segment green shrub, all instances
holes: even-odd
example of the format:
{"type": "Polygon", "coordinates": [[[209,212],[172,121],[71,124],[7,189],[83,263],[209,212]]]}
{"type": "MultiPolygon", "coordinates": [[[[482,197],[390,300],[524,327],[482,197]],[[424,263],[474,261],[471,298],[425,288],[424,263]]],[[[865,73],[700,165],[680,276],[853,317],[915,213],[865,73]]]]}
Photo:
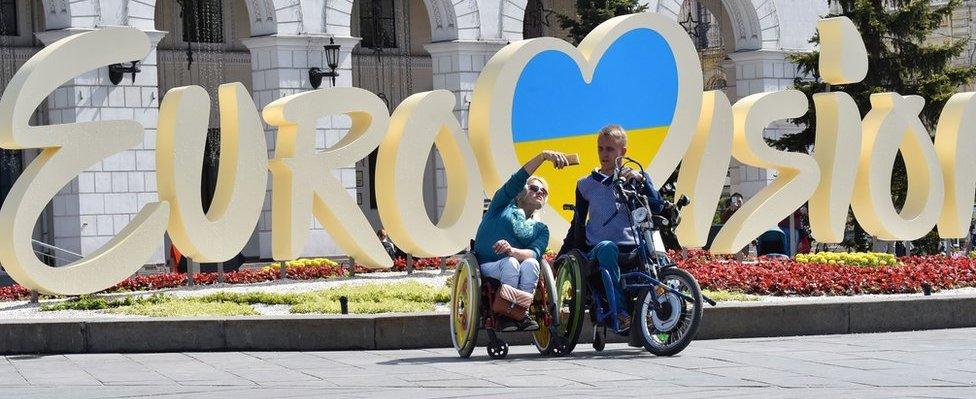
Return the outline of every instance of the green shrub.
{"type": "Polygon", "coordinates": [[[717,291],[707,290],[702,290],[702,294],[717,302],[730,301],[757,301],[762,298],[760,296],[752,295],[734,291],[729,291],[721,290],[717,291]]]}
{"type": "Polygon", "coordinates": [[[218,292],[195,298],[179,298],[157,294],[147,297],[127,297],[115,300],[85,296],[62,302],[44,305],[41,310],[108,310],[113,313],[156,317],[185,316],[253,315],[258,313],[250,306],[256,304],[275,305],[292,305],[291,313],[317,313],[336,314],[340,313],[339,297],[348,297],[350,313],[369,314],[392,312],[417,312],[435,310],[435,303],[446,303],[450,301],[450,289],[446,287],[436,287],[413,281],[389,284],[375,283],[356,285],[349,284],[312,292],[299,293],[247,292],[218,292]]]}
{"type": "Polygon", "coordinates": [[[338,301],[339,297],[346,296],[350,302],[379,302],[391,299],[401,299],[406,301],[440,303],[450,302],[450,290],[445,287],[436,288],[419,282],[410,281],[393,284],[382,284],[372,283],[360,285],[344,285],[317,291],[311,293],[318,299],[329,301],[338,301]]]}
{"type": "Polygon", "coordinates": [[[128,297],[112,300],[108,300],[104,297],[90,296],[85,295],[75,298],[60,302],[45,304],[40,307],[41,311],[83,310],[98,310],[115,308],[140,304],[153,304],[168,301],[172,298],[158,294],[154,294],[148,297],[128,297]]]}
{"type": "Polygon", "coordinates": [[[248,292],[223,292],[218,292],[198,298],[202,302],[232,302],[241,304],[294,305],[306,301],[311,300],[312,296],[306,293],[299,294],[293,293],[248,292]]]}
{"type": "MultiPolygon", "coordinates": [[[[348,302],[349,313],[358,314],[370,314],[396,312],[416,312],[431,311],[435,309],[435,303],[411,301],[400,299],[387,299],[381,302],[348,302]]],[[[293,306],[289,312],[299,314],[319,313],[330,314],[336,314],[340,313],[340,305],[338,301],[321,300],[301,303],[293,306]]]]}
{"type": "Polygon", "coordinates": [[[142,303],[110,309],[109,312],[113,313],[154,317],[177,317],[200,316],[236,316],[257,315],[258,313],[249,305],[230,302],[206,302],[194,299],[175,299],[156,303],[142,303]]]}

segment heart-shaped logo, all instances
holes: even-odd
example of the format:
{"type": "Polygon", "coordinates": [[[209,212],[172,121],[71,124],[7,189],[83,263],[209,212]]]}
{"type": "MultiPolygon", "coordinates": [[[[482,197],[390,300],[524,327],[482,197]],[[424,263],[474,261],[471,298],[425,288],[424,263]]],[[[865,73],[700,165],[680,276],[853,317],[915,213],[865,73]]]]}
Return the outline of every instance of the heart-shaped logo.
{"type": "Polygon", "coordinates": [[[560,211],[549,211],[545,220],[556,239],[561,240],[573,212],[562,211],[562,204],[575,202],[575,181],[599,165],[596,147],[596,133],[605,125],[618,124],[628,130],[628,155],[646,164],[653,180],[660,182],[672,173],[690,144],[702,101],[702,79],[698,55],[687,33],[673,21],[654,13],[641,13],[611,19],[595,28],[577,48],[559,39],[541,38],[517,42],[503,48],[487,64],[477,82],[471,105],[469,133],[488,193],[493,192],[523,163],[545,149],[580,154],[581,166],[557,171],[547,165],[537,171],[550,182],[550,205],[560,211]],[[563,218],[550,217],[558,212],[563,218]]]}

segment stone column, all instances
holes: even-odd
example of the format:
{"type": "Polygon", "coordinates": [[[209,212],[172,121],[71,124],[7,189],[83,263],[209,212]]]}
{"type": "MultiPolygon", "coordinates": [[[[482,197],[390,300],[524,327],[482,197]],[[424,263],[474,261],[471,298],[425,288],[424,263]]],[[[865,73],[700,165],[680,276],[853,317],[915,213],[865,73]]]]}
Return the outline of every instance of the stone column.
{"type": "MultiPolygon", "coordinates": [[[[454,111],[466,134],[468,126],[468,114],[472,93],[477,79],[484,66],[493,55],[508,43],[501,41],[453,41],[425,44],[425,48],[432,56],[433,88],[449,90],[455,94],[457,100],[454,111]]],[[[446,177],[442,161],[435,151],[436,187],[435,199],[438,209],[438,214],[442,212],[446,199],[446,177]]]]}
{"type": "MultiPolygon", "coordinates": [[[[49,123],[56,124],[105,120],[136,120],[146,128],[144,142],[136,147],[109,157],[83,172],[69,185],[64,187],[53,199],[54,245],[84,255],[95,252],[123,229],[145,204],[158,200],[155,171],[155,147],[159,100],[157,81],[156,45],[167,32],[147,30],[152,46],[150,52],[139,64],[141,70],[134,79],[128,73],[117,86],[110,83],[107,66],[81,75],[62,85],[48,99],[49,123]]],[[[58,40],[91,29],[64,29],[35,33],[39,40],[48,45],[58,40]]],[[[165,262],[161,238],[159,249],[147,263],[154,264],[165,262]]],[[[63,258],[74,258],[63,254],[56,254],[63,258]]],[[[68,263],[60,260],[58,264],[68,263]]]]}
{"type": "MultiPolygon", "coordinates": [[[[732,102],[752,94],[789,89],[793,84],[793,80],[797,75],[796,65],[786,59],[787,52],[774,50],[754,50],[756,51],[738,52],[729,54],[730,60],[724,66],[729,73],[727,93],[732,102]]],[[[747,199],[769,184],[776,177],[774,171],[747,166],[733,160],[730,170],[730,193],[740,193],[747,199]]],[[[786,120],[773,122],[765,131],[765,136],[769,138],[779,137],[785,133],[798,131],[801,129],[786,120]]]]}
{"type": "MultiPolygon", "coordinates": [[[[329,43],[330,36],[318,35],[270,35],[242,40],[251,52],[253,98],[259,110],[271,102],[285,96],[313,89],[308,81],[308,70],[313,67],[328,70],[323,46],[329,43]]],[[[271,257],[271,179],[269,179],[264,208],[254,237],[245,250],[245,256],[271,257]]],[[[346,134],[351,125],[347,116],[322,118],[319,122],[315,148],[321,150],[332,146],[346,134]]],[[[336,36],[333,41],[341,46],[338,59],[336,86],[345,87],[352,86],[352,50],[359,42],[360,38],[336,36]]],[[[302,256],[340,255],[340,251],[334,241],[317,221],[313,220],[312,229],[302,256]]],[[[351,196],[356,197],[356,165],[350,165],[331,172],[340,179],[351,196]]],[[[265,125],[270,160],[274,155],[276,130],[265,125]]],[[[320,88],[330,87],[331,80],[324,77],[320,88]]]]}

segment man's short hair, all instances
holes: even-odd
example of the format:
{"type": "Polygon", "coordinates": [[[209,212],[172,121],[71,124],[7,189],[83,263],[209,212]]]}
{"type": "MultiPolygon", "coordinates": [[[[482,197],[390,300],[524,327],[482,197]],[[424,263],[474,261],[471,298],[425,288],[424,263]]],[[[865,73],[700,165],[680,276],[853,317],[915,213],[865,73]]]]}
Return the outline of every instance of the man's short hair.
{"type": "Polygon", "coordinates": [[[611,124],[604,127],[599,131],[598,138],[604,136],[610,137],[622,145],[626,146],[627,142],[627,134],[625,130],[619,125],[615,124],[611,124]]]}

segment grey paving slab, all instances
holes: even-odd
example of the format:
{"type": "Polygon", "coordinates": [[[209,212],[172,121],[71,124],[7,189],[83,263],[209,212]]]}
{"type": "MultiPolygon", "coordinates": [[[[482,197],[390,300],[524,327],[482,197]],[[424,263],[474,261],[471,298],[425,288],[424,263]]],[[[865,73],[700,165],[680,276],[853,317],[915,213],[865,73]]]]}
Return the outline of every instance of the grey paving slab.
{"type": "Polygon", "coordinates": [[[886,398],[890,397],[949,398],[976,398],[976,328],[915,332],[703,341],[696,342],[676,357],[656,357],[622,344],[610,344],[603,353],[581,344],[570,358],[542,358],[532,346],[513,346],[505,360],[490,360],[479,347],[471,359],[459,359],[451,349],[383,350],[328,352],[256,352],[29,355],[5,356],[0,361],[0,387],[3,397],[100,398],[143,397],[186,398],[290,398],[429,397],[433,398],[518,396],[532,398],[663,396],[670,398],[886,398]]]}

